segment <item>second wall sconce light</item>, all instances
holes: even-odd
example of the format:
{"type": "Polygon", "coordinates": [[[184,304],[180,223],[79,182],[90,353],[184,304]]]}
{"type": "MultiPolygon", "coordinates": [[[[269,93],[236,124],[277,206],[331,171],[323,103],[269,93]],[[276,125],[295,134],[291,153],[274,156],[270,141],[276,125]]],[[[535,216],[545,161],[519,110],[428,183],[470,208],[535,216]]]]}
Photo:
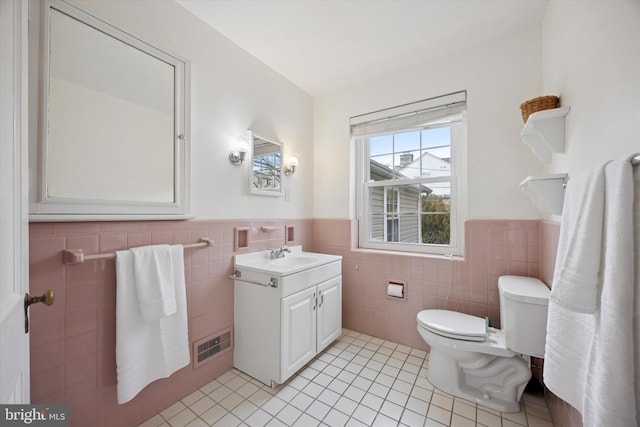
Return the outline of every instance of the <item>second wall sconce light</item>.
{"type": "Polygon", "coordinates": [[[298,165],[298,161],[297,157],[293,156],[292,155],[289,159],[288,165],[285,166],[284,171],[285,175],[288,176],[294,173],[295,173],[296,168],[298,165]]]}
{"type": "Polygon", "coordinates": [[[249,149],[249,147],[246,141],[242,140],[237,145],[236,149],[231,151],[229,154],[229,159],[232,164],[237,166],[242,164],[244,161],[247,153],[249,149]]]}

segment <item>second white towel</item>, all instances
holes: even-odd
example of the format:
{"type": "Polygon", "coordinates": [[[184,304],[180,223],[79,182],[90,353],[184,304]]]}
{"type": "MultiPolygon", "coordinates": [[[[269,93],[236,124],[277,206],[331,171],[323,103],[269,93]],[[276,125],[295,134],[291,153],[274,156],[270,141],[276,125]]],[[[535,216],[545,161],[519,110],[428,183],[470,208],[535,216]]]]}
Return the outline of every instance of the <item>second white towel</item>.
{"type": "Polygon", "coordinates": [[[576,312],[591,313],[595,311],[597,303],[598,286],[603,229],[605,181],[603,164],[592,171],[571,179],[567,185],[563,210],[556,262],[556,270],[550,295],[552,301],[576,312]]]}
{"type": "Polygon", "coordinates": [[[171,246],[166,245],[158,245],[138,247],[130,249],[132,255],[134,275],[139,307],[143,317],[147,321],[155,321],[164,316],[173,315],[176,311],[176,301],[174,283],[174,272],[172,259],[171,246]]]}

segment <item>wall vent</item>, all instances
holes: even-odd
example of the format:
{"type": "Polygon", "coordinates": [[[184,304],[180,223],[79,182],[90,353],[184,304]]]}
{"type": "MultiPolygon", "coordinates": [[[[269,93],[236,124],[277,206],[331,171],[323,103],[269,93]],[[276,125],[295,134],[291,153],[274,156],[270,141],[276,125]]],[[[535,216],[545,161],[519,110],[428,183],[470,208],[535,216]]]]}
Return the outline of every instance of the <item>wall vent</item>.
{"type": "Polygon", "coordinates": [[[233,344],[232,329],[228,327],[227,329],[217,332],[212,335],[197,341],[193,343],[194,365],[194,369],[222,355],[227,353],[233,349],[233,344]]]}

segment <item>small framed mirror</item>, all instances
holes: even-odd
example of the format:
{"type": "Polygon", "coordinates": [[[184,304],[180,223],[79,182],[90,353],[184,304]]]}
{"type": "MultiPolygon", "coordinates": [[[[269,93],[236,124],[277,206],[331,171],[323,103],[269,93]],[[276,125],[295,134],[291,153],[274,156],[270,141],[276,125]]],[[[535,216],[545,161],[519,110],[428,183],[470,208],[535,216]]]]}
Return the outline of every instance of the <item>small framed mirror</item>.
{"type": "Polygon", "coordinates": [[[283,147],[282,142],[268,139],[249,131],[249,137],[251,154],[250,191],[251,194],[255,194],[273,196],[278,196],[282,195],[282,169],[283,147]]]}

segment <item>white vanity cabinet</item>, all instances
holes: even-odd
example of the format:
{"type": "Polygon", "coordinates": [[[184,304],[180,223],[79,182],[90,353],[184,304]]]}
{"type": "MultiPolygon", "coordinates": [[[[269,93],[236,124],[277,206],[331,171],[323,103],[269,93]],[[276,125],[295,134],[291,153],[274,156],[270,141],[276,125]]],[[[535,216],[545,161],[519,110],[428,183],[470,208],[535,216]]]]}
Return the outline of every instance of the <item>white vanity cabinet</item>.
{"type": "Polygon", "coordinates": [[[234,367],[268,385],[283,383],[337,338],[342,333],[342,281],[340,256],[293,251],[282,261],[271,262],[260,259],[256,262],[241,258],[252,254],[236,256],[234,280],[234,367]]]}
{"type": "Polygon", "coordinates": [[[341,320],[341,289],[341,276],[338,276],[315,286],[282,299],[281,304],[281,327],[282,333],[281,352],[281,372],[285,378],[289,378],[310,360],[340,336],[342,327],[341,320]]]}
{"type": "Polygon", "coordinates": [[[317,353],[323,350],[342,334],[342,283],[341,276],[322,283],[317,286],[319,302],[317,313],[317,353]]]}

